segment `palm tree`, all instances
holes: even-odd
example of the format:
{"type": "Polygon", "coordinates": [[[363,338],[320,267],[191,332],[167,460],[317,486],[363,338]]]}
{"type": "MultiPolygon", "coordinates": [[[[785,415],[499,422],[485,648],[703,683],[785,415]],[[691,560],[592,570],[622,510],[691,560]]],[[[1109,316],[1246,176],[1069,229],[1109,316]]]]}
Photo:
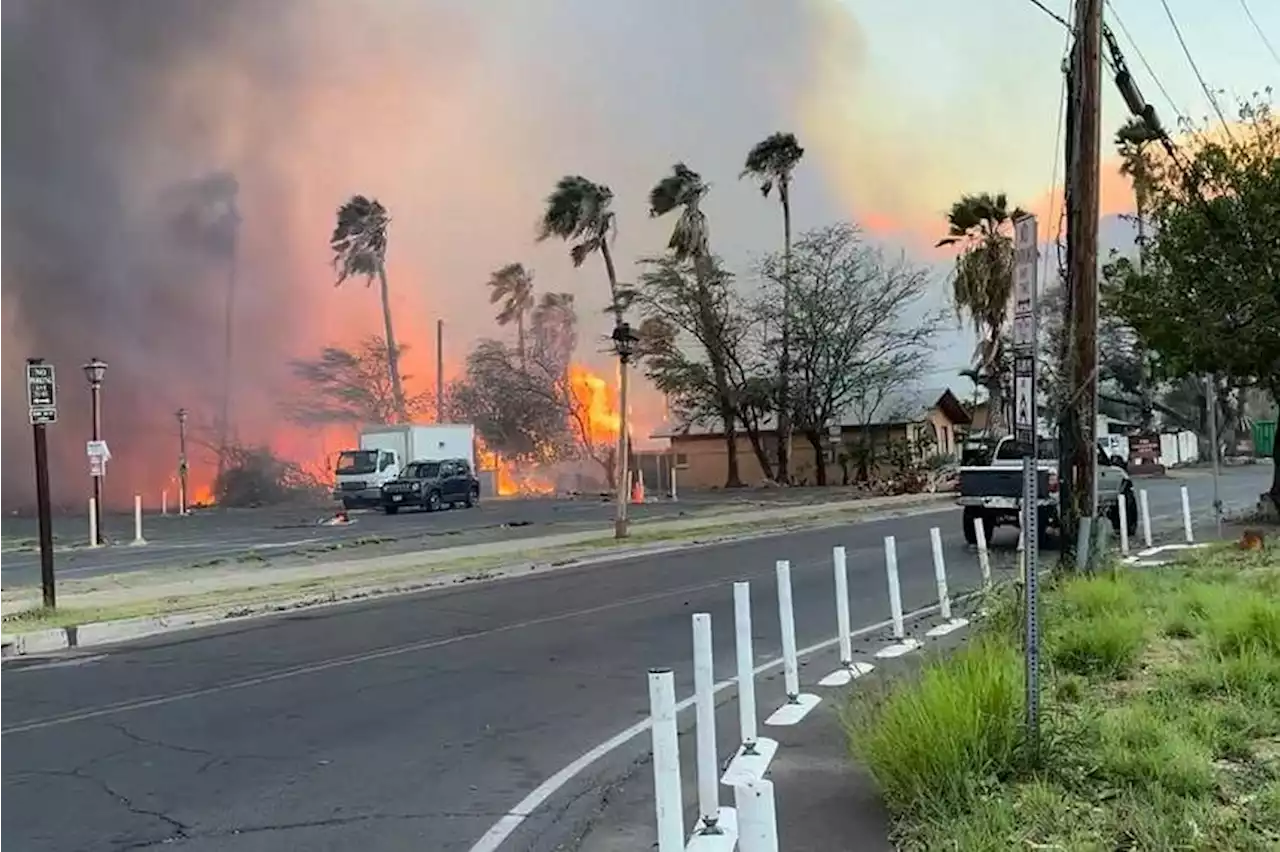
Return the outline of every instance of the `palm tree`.
{"type": "MultiPolygon", "coordinates": [[[[616,232],[616,216],[611,207],[614,193],[607,185],[596,183],[580,175],[566,175],[560,179],[546,201],[537,236],[539,243],[554,236],[570,244],[570,255],[575,267],[580,267],[589,255],[599,252],[605,265],[610,293],[610,305],[608,309],[615,316],[615,336],[630,331],[625,322],[625,312],[630,296],[619,284],[609,244],[616,232]]],[[[615,538],[627,538],[628,454],[628,421],[627,402],[629,353],[619,349],[620,424],[617,457],[618,470],[616,502],[615,538]]]]}
{"type": "Polygon", "coordinates": [[[496,320],[501,327],[515,322],[517,329],[517,353],[522,366],[526,366],[526,317],[534,305],[533,272],[525,269],[521,263],[511,263],[492,273],[488,283],[490,290],[490,304],[503,303],[496,320]]]}
{"type": "Polygon", "coordinates": [[[1025,214],[1019,209],[1009,212],[1005,194],[966,195],[953,204],[948,215],[948,236],[937,242],[938,246],[960,243],[962,250],[956,261],[953,279],[953,302],[958,315],[968,315],[979,340],[975,353],[976,368],[985,379],[988,392],[989,412],[988,431],[999,436],[1007,427],[1004,421],[1005,387],[1004,353],[1001,333],[1005,324],[1014,282],[1014,245],[1006,225],[1025,214]]]}
{"type": "MultiPolygon", "coordinates": [[[[1138,247],[1138,260],[1137,271],[1140,276],[1144,273],[1147,250],[1146,225],[1145,219],[1149,211],[1149,202],[1155,182],[1154,170],[1146,147],[1161,138],[1144,119],[1135,117],[1129,119],[1116,133],[1115,141],[1121,158],[1120,174],[1130,179],[1134,192],[1138,247]]],[[[1154,419],[1154,407],[1150,385],[1148,355],[1140,339],[1136,348],[1142,372],[1139,388],[1141,429],[1149,430],[1154,419]]]]}
{"type": "Polygon", "coordinates": [[[710,188],[699,175],[682,163],[677,163],[670,174],[656,183],[649,194],[650,216],[657,217],[680,210],[668,244],[671,253],[678,260],[693,260],[697,286],[696,299],[702,342],[710,363],[720,415],[725,431],[727,461],[726,488],[742,487],[739,468],[735,413],[728,378],[728,369],[722,346],[723,336],[722,324],[714,309],[712,287],[713,270],[706,216],[699,206],[710,188]]]}
{"type": "Polygon", "coordinates": [[[399,370],[399,349],[394,335],[385,262],[387,247],[387,231],[390,219],[386,209],[378,200],[355,194],[337,210],[335,228],[330,239],[334,268],[338,271],[337,287],[353,276],[365,276],[367,286],[371,285],[376,275],[379,282],[384,325],[388,370],[396,413],[402,423],[408,420],[404,393],[399,370]]]}
{"type": "Polygon", "coordinates": [[[783,214],[784,241],[783,312],[779,369],[779,397],[777,409],[778,443],[778,481],[784,483],[789,482],[789,461],[791,438],[790,363],[790,296],[792,227],[791,222],[790,190],[793,172],[805,153],[793,133],[777,132],[759,142],[750,150],[740,177],[751,177],[758,181],[762,194],[767,198],[776,185],[783,214]]]}

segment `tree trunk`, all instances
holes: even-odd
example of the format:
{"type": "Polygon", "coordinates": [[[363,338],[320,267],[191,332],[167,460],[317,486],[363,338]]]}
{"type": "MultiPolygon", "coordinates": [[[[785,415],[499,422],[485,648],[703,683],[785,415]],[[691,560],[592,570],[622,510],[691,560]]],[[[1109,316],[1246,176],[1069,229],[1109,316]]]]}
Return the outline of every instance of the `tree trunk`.
{"type": "Polygon", "coordinates": [[[774,480],[774,474],[772,462],[769,457],[762,442],[759,427],[750,425],[744,417],[743,421],[746,433],[750,444],[760,466],[764,477],[770,481],[774,480]]]}
{"type": "MultiPolygon", "coordinates": [[[[617,449],[618,478],[616,484],[615,538],[626,538],[628,534],[627,504],[629,483],[628,478],[628,451],[627,371],[628,367],[626,359],[619,357],[620,408],[619,417],[620,426],[617,449]]],[[[604,260],[610,288],[611,306],[617,325],[621,326],[624,321],[623,307],[618,300],[618,281],[606,234],[600,243],[602,256],[604,260]]]]}
{"type": "Polygon", "coordinates": [[[393,329],[392,314],[389,302],[389,287],[384,263],[379,262],[378,270],[387,352],[388,370],[392,388],[393,400],[398,418],[402,422],[407,422],[408,418],[399,368],[399,353],[393,329]]]}
{"type": "Polygon", "coordinates": [[[517,314],[517,353],[522,369],[527,369],[526,348],[526,341],[525,322],[523,313],[517,314]]]}
{"type": "Polygon", "coordinates": [[[790,405],[790,330],[792,250],[791,241],[791,213],[788,186],[785,177],[779,183],[779,192],[784,218],[784,257],[782,322],[781,327],[781,348],[779,368],[779,396],[777,416],[778,451],[778,483],[790,484],[790,451],[792,431],[790,405]]]}
{"type": "Polygon", "coordinates": [[[815,471],[816,485],[821,487],[828,484],[827,472],[821,433],[813,430],[806,430],[805,434],[814,451],[815,459],[815,471]]]}
{"type": "Polygon", "coordinates": [[[727,466],[725,488],[740,488],[744,485],[741,480],[737,440],[738,434],[736,430],[734,413],[732,406],[721,406],[721,416],[725,426],[726,456],[727,466]]]}
{"type": "Polygon", "coordinates": [[[715,385],[719,412],[725,432],[727,469],[725,488],[742,488],[739,468],[736,420],[728,378],[728,371],[722,349],[718,348],[723,337],[723,331],[711,306],[710,279],[712,271],[710,257],[703,252],[695,260],[695,273],[699,290],[698,303],[699,322],[703,339],[709,343],[705,346],[715,385]]]}

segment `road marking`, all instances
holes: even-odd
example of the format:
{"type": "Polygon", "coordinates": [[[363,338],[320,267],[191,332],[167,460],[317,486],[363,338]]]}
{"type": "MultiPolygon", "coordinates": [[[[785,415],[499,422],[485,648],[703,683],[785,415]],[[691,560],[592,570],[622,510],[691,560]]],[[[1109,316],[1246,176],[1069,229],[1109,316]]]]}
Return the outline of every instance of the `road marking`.
{"type": "MultiPolygon", "coordinates": [[[[728,578],[720,577],[707,582],[634,597],[601,605],[518,622],[460,636],[422,641],[360,654],[333,658],[315,663],[283,669],[267,674],[167,695],[152,696],[17,724],[0,730],[0,736],[30,732],[178,702],[272,683],[297,677],[416,652],[435,649],[537,626],[559,622],[722,586],[728,578]]],[[[798,567],[810,567],[820,562],[811,561],[798,567]]]]}
{"type": "MultiPolygon", "coordinates": [[[[531,814],[588,767],[650,728],[650,720],[646,719],[627,728],[588,751],[550,777],[521,800],[502,817],[470,848],[469,852],[495,852],[531,814]]],[[[806,657],[838,644],[837,636],[798,650],[797,657],[806,657]]],[[[850,637],[863,636],[892,626],[892,619],[861,627],[851,632],[850,637]]],[[[753,672],[756,676],[783,665],[783,659],[779,657],[753,668],[753,672]]],[[[935,604],[906,614],[906,618],[915,620],[938,611],[940,606],[935,604]]],[[[717,694],[737,684],[736,677],[717,682],[712,691],[717,694]]],[[[676,704],[677,715],[693,706],[696,697],[691,696],[676,704]]],[[[956,600],[969,596],[964,594],[956,600]]]]}

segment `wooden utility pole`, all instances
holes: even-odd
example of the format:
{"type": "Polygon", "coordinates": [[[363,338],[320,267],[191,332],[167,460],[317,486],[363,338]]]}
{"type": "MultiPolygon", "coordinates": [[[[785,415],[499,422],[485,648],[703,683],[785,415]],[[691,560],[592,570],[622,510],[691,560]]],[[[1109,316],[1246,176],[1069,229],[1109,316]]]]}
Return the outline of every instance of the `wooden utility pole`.
{"type": "Polygon", "coordinates": [[[1070,203],[1068,262],[1068,283],[1070,311],[1066,354],[1070,377],[1068,411],[1064,421],[1064,452],[1061,466],[1064,480],[1070,489],[1063,499],[1063,549],[1069,551],[1074,545],[1080,517],[1097,517],[1096,446],[1098,355],[1098,246],[1101,125],[1100,103],[1101,83],[1102,0],[1077,0],[1075,20],[1076,37],[1068,103],[1075,107],[1069,129],[1068,191],[1070,203]]]}
{"type": "Polygon", "coordinates": [[[444,352],[444,345],[443,341],[444,329],[443,319],[438,319],[436,326],[436,357],[437,357],[435,386],[436,406],[436,423],[444,423],[444,366],[443,362],[444,352]]]}

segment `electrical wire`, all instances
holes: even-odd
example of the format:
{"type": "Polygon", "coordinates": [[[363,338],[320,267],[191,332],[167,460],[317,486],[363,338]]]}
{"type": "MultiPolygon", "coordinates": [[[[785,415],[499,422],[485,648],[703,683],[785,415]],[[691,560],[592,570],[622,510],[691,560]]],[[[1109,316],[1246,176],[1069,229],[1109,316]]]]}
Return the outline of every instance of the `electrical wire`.
{"type": "Polygon", "coordinates": [[[1255,18],[1248,4],[1247,0],[1239,0],[1241,6],[1251,24],[1273,59],[1280,65],[1280,55],[1267,36],[1255,18]]]}
{"type": "Polygon", "coordinates": [[[1168,0],[1159,0],[1172,26],[1178,41],[1185,56],[1204,93],[1222,124],[1228,138],[1234,143],[1234,139],[1231,133],[1229,123],[1219,104],[1217,99],[1208,85],[1191,53],[1170,6],[1168,0]]]}
{"type": "Polygon", "coordinates": [[[1111,0],[1106,0],[1106,8],[1133,50],[1145,70],[1164,98],[1180,125],[1189,126],[1189,120],[1187,115],[1174,100],[1160,78],[1155,72],[1142,50],[1120,17],[1111,0]]]}
{"type": "Polygon", "coordinates": [[[1070,31],[1074,30],[1072,26],[1064,17],[1053,11],[1041,0],[1029,0],[1027,1],[1045,14],[1056,21],[1070,31]]]}

